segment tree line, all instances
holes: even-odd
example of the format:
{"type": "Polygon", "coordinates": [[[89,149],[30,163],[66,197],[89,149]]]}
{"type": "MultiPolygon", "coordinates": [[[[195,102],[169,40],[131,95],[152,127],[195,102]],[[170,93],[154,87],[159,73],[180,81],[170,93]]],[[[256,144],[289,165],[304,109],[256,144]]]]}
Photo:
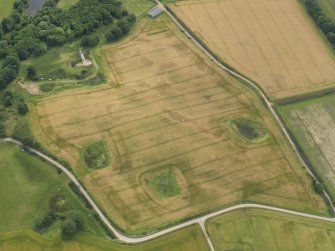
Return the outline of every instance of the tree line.
{"type": "Polygon", "coordinates": [[[304,3],[306,7],[307,11],[314,21],[325,35],[328,40],[332,45],[335,49],[335,24],[333,20],[326,16],[319,4],[318,0],[304,0],[304,3]]]}

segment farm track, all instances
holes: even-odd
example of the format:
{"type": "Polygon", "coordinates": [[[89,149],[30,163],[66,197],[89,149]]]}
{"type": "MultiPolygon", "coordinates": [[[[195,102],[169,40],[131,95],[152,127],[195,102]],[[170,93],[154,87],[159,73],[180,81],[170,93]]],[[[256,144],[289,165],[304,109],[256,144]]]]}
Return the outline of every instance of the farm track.
{"type": "MultiPolygon", "coordinates": [[[[216,211],[184,222],[157,232],[141,237],[131,236],[127,236],[114,227],[109,220],[103,213],[95,203],[89,194],[85,190],[75,176],[64,166],[48,156],[37,150],[27,146],[16,140],[11,138],[0,139],[0,142],[9,142],[25,148],[29,151],[55,166],[67,175],[72,182],[77,186],[79,190],[95,211],[99,216],[101,220],[108,228],[120,241],[128,243],[139,243],[147,241],[181,229],[194,224],[199,224],[209,245],[211,251],[215,250],[206,229],[205,223],[208,219],[236,210],[246,208],[255,208],[268,210],[318,220],[335,223],[335,218],[331,218],[295,211],[276,207],[257,204],[240,204],[216,211]]],[[[212,54],[208,51],[190,35],[179,22],[174,17],[171,13],[167,11],[163,5],[157,0],[156,1],[157,3],[177,25],[207,56],[223,70],[248,84],[247,86],[255,92],[260,97],[275,119],[289,142],[291,146],[298,156],[300,160],[307,168],[308,172],[314,180],[318,181],[316,177],[305,162],[277,113],[272,102],[271,103],[263,91],[263,90],[256,85],[254,83],[233,70],[227,68],[214,58],[212,54]]],[[[328,193],[324,190],[324,195],[335,212],[335,209],[328,193]]]]}

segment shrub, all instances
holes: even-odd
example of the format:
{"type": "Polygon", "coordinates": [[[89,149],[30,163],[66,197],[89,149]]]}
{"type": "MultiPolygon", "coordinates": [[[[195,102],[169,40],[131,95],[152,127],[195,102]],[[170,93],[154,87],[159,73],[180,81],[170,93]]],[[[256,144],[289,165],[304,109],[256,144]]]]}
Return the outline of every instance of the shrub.
{"type": "Polygon", "coordinates": [[[96,46],[99,42],[99,37],[96,35],[90,35],[83,37],[83,38],[81,42],[81,45],[85,47],[92,47],[96,46]]]}
{"type": "Polygon", "coordinates": [[[25,102],[21,99],[19,102],[17,109],[19,114],[24,115],[26,115],[28,112],[28,107],[25,102]]]}

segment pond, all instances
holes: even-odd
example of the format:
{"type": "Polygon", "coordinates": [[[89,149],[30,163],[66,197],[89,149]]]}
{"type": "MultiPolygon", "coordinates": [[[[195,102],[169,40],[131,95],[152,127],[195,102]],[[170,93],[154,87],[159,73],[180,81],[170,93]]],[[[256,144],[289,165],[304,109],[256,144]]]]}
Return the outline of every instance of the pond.
{"type": "Polygon", "coordinates": [[[29,3],[28,11],[30,15],[35,15],[37,11],[43,4],[46,0],[30,0],[28,1],[29,3]]]}

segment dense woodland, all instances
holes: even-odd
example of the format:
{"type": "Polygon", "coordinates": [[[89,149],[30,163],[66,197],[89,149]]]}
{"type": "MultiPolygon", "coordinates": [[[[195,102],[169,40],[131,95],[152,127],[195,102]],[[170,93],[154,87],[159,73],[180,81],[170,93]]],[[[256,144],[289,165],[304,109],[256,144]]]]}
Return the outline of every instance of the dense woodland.
{"type": "Polygon", "coordinates": [[[315,22],[326,36],[328,40],[332,45],[335,49],[335,24],[333,20],[332,20],[328,17],[326,15],[323,11],[318,2],[318,0],[305,0],[304,2],[308,12],[315,22]]]}

